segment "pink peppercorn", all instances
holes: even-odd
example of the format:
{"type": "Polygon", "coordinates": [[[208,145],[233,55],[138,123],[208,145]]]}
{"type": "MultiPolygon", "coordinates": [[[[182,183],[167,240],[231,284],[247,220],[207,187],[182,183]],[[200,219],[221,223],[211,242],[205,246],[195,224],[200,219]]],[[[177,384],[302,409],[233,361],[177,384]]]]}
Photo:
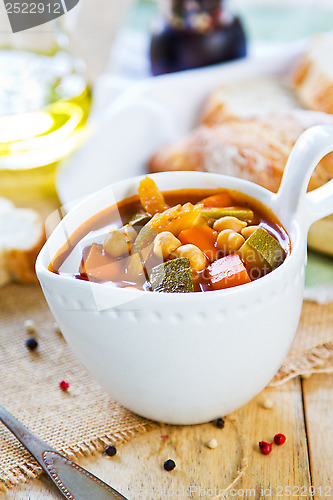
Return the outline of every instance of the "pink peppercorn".
{"type": "Polygon", "coordinates": [[[63,380],[59,383],[60,390],[61,389],[63,391],[67,391],[69,388],[69,383],[67,381],[63,380]]]}
{"type": "Polygon", "coordinates": [[[270,454],[272,450],[272,445],[269,443],[262,441],[260,442],[259,443],[259,447],[261,452],[266,455],[270,454]]]}
{"type": "Polygon", "coordinates": [[[283,434],[276,434],[274,437],[274,442],[276,445],[280,445],[284,444],[286,440],[286,436],[283,434]]]}

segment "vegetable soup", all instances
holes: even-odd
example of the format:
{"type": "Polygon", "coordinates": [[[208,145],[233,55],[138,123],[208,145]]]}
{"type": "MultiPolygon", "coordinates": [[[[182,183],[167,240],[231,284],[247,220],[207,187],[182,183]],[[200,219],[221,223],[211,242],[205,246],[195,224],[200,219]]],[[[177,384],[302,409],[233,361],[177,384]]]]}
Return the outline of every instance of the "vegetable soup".
{"type": "Polygon", "coordinates": [[[151,178],[147,177],[140,183],[137,196],[126,199],[93,216],[77,229],[62,248],[57,252],[48,269],[53,272],[83,280],[109,284],[123,288],[133,288],[153,292],[184,293],[217,290],[243,285],[266,275],[281,265],[291,250],[290,241],[285,230],[272,212],[255,200],[238,192],[221,189],[212,190],[188,189],[162,193],[151,178]]]}

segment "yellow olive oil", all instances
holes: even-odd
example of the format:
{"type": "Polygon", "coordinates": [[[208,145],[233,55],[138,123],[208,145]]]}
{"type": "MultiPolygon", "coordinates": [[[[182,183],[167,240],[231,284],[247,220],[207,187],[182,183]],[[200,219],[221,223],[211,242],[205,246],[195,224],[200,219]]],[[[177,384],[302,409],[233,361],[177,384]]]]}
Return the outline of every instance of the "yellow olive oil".
{"type": "MultiPolygon", "coordinates": [[[[82,131],[90,110],[91,102],[91,93],[83,71],[78,65],[78,61],[65,51],[59,51],[51,55],[47,55],[4,48],[0,50],[0,181],[11,173],[32,170],[36,179],[39,175],[36,169],[40,170],[40,177],[43,184],[46,176],[50,180],[49,172],[55,169],[57,162],[73,151],[82,139],[82,131]],[[43,173],[43,167],[47,170],[48,174],[43,173]]],[[[15,178],[20,179],[19,174],[15,178]]]]}

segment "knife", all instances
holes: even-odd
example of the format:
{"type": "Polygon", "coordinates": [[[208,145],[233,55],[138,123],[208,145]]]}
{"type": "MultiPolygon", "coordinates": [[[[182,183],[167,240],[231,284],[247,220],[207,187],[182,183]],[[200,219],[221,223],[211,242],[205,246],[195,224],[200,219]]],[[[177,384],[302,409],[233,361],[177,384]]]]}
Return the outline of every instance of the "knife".
{"type": "Polygon", "coordinates": [[[36,436],[6,410],[0,406],[0,420],[16,437],[34,457],[64,496],[69,500],[127,500],[124,496],[104,482],[92,474],[64,456],[50,446],[45,442],[36,436]]]}

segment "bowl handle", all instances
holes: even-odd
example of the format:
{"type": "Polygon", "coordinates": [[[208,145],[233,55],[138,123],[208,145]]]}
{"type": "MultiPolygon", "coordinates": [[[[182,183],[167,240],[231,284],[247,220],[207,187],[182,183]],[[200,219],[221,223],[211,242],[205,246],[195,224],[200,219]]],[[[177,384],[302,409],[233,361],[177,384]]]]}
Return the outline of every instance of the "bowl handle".
{"type": "Polygon", "coordinates": [[[303,220],[306,231],[308,230],[312,223],[324,217],[333,213],[333,180],[331,180],[324,185],[307,194],[307,189],[311,175],[321,159],[329,153],[333,151],[333,126],[319,125],[308,129],[303,133],[297,141],[288,159],[278,193],[273,198],[273,203],[276,213],[281,216],[281,220],[292,219],[299,215],[303,220]]]}

